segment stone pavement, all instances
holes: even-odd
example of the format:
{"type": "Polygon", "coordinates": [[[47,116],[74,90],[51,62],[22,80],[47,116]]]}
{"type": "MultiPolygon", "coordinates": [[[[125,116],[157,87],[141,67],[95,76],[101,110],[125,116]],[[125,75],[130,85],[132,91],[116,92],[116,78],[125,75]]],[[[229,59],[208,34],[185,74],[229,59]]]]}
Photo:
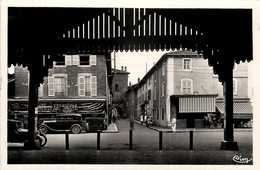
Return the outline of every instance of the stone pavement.
{"type": "Polygon", "coordinates": [[[221,150],[213,151],[182,151],[178,150],[174,151],[152,151],[118,150],[87,150],[89,151],[81,150],[71,150],[67,151],[63,150],[55,150],[55,152],[48,149],[44,149],[37,151],[29,151],[17,152],[9,151],[13,154],[8,153],[9,164],[122,164],[141,164],[153,165],[160,164],[165,165],[169,164],[184,165],[253,165],[252,155],[249,153],[243,153],[243,158],[247,158],[249,162],[235,162],[236,155],[240,157],[239,151],[219,151],[221,150]],[[20,157],[20,159],[16,158],[20,157]]]}
{"type": "MultiPolygon", "coordinates": [[[[245,167],[252,167],[249,165],[253,165],[253,160],[252,150],[234,151],[212,150],[197,150],[199,149],[191,150],[169,150],[165,148],[162,150],[137,150],[134,146],[133,150],[129,150],[127,145],[124,149],[105,149],[97,150],[94,148],[86,150],[79,147],[75,147],[69,150],[65,150],[64,148],[58,148],[44,147],[40,150],[24,150],[22,144],[18,145],[10,144],[8,148],[8,165],[33,164],[44,164],[48,165],[63,164],[73,164],[86,165],[82,167],[92,164],[98,165],[107,164],[112,164],[127,165],[131,164],[138,165],[172,165],[170,164],[179,165],[248,165],[245,167]]],[[[110,124],[107,130],[101,133],[114,133],[118,132],[117,124],[110,124]]],[[[167,129],[154,126],[148,128],[158,131],[162,131],[166,133],[172,133],[171,129],[167,129]]],[[[176,133],[179,133],[191,130],[191,129],[178,129],[176,133]]],[[[206,129],[207,131],[222,130],[223,132],[223,129],[206,129]]],[[[140,124],[140,122],[136,121],[134,122],[140,124]]],[[[253,129],[245,129],[249,131],[253,129]]],[[[196,131],[199,129],[192,129],[196,131]]]]}

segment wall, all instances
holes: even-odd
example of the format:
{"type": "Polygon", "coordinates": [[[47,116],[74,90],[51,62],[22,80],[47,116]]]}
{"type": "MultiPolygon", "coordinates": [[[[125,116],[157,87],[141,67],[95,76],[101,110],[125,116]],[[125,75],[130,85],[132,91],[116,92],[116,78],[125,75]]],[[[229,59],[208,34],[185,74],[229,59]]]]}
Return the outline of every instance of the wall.
{"type": "MultiPolygon", "coordinates": [[[[92,66],[84,67],[73,66],[55,67],[49,70],[48,76],[52,76],[54,74],[67,74],[67,96],[63,97],[65,98],[79,98],[78,91],[78,73],[91,73],[93,77],[94,76],[97,76],[97,97],[105,97],[107,94],[107,72],[106,59],[104,55],[97,55],[96,60],[97,58],[96,65],[92,66]]],[[[18,97],[27,97],[28,95],[29,82],[28,81],[28,72],[27,68],[17,67],[15,67],[15,96],[18,97]]],[[[54,96],[48,96],[48,77],[44,77],[43,90],[43,98],[57,98],[54,96]]],[[[82,98],[88,98],[86,97],[79,97],[82,98]]]]}
{"type": "MultiPolygon", "coordinates": [[[[174,91],[178,94],[181,94],[180,90],[181,88],[181,79],[187,78],[193,80],[193,92],[196,91],[200,94],[218,94],[218,98],[223,98],[223,87],[221,83],[218,79],[218,76],[213,74],[213,68],[208,66],[208,60],[206,60],[202,58],[192,58],[192,71],[181,71],[182,69],[182,58],[176,57],[174,60],[174,77],[175,87],[174,91]]],[[[248,70],[247,63],[241,63],[235,67],[238,69],[233,71],[233,75],[234,79],[237,79],[237,94],[234,94],[234,98],[247,98],[248,96],[248,70]]]]}
{"type": "Polygon", "coordinates": [[[15,97],[28,97],[29,91],[29,72],[26,66],[24,69],[22,66],[15,66],[14,70],[15,76],[15,97]]]}

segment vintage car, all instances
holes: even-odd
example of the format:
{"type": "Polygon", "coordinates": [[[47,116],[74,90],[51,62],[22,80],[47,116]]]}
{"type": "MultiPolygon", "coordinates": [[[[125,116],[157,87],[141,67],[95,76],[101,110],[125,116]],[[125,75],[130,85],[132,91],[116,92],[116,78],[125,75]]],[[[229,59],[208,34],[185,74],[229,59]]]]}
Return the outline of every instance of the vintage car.
{"type": "Polygon", "coordinates": [[[82,116],[79,114],[59,114],[61,115],[56,115],[56,118],[52,120],[44,120],[39,126],[39,128],[42,133],[46,133],[49,131],[56,132],[60,132],[69,130],[70,131],[74,134],[78,134],[82,132],[83,131],[89,131],[89,127],[88,123],[84,120],[82,120],[82,116]]]}
{"type": "MultiPolygon", "coordinates": [[[[24,129],[24,125],[23,121],[19,120],[12,119],[8,119],[8,142],[15,143],[22,143],[28,140],[28,129],[24,129]]],[[[37,131],[37,140],[39,140],[40,144],[41,147],[45,146],[47,142],[47,138],[41,131],[37,131]]]]}

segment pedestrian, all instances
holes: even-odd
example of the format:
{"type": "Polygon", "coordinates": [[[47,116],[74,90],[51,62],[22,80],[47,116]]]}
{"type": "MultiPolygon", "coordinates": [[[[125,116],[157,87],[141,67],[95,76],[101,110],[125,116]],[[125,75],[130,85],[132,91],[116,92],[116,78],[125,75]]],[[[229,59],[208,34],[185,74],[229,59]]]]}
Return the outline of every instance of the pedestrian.
{"type": "Polygon", "coordinates": [[[144,117],[144,123],[147,123],[147,114],[145,114],[144,117]]]}
{"type": "Polygon", "coordinates": [[[134,130],[134,118],[131,114],[129,118],[130,120],[130,130],[134,130]]]}
{"type": "Polygon", "coordinates": [[[172,119],[172,131],[175,132],[176,130],[176,118],[174,116],[172,119]]]}
{"type": "Polygon", "coordinates": [[[141,126],[143,124],[144,118],[142,114],[140,117],[141,126]]]}

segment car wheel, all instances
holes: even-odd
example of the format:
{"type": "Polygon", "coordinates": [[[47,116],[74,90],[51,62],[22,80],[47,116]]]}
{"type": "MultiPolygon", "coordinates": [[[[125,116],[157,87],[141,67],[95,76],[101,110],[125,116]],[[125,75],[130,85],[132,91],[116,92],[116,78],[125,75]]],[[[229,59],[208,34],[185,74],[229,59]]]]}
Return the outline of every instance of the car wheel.
{"type": "Polygon", "coordinates": [[[43,134],[46,134],[48,131],[47,127],[43,126],[40,126],[39,129],[43,134]]]}
{"type": "Polygon", "coordinates": [[[80,126],[76,125],[75,125],[73,126],[72,126],[71,130],[73,134],[78,134],[82,131],[81,130],[80,126]]]}

